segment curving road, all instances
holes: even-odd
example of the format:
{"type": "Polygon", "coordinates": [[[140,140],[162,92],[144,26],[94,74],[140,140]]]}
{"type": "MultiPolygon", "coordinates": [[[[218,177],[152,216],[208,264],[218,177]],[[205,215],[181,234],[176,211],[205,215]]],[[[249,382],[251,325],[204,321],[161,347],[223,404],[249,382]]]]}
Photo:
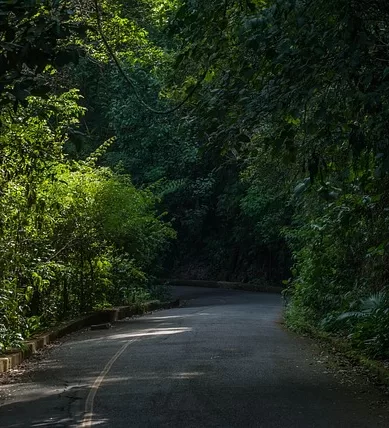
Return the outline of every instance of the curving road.
{"type": "Polygon", "coordinates": [[[42,427],[185,428],[219,427],[308,428],[369,428],[389,426],[389,416],[386,398],[360,378],[328,368],[324,361],[326,357],[306,339],[301,339],[284,330],[281,324],[282,305],[279,296],[271,294],[179,287],[173,293],[187,301],[183,307],[154,313],[144,317],[117,323],[112,329],[104,331],[84,331],[72,335],[45,354],[44,359],[27,363],[28,371],[13,384],[0,387],[0,395],[7,396],[0,408],[0,428],[42,427]]]}

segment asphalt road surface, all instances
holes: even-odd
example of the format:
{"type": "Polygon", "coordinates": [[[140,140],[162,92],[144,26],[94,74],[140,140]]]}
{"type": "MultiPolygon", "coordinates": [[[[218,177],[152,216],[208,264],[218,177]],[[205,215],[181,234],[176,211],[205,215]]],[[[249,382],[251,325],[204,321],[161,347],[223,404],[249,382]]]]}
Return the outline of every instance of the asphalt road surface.
{"type": "Polygon", "coordinates": [[[326,362],[326,356],[307,339],[302,339],[286,331],[281,324],[282,305],[280,296],[272,294],[178,287],[173,292],[188,301],[183,307],[154,313],[140,318],[119,322],[109,330],[79,332],[71,335],[47,352],[39,359],[28,363],[24,375],[16,377],[13,384],[0,386],[0,395],[6,396],[0,408],[0,428],[35,427],[111,427],[115,428],[144,427],[200,428],[204,427],[325,428],[389,427],[388,404],[386,396],[361,377],[349,376],[346,369],[331,369],[326,362]]]}

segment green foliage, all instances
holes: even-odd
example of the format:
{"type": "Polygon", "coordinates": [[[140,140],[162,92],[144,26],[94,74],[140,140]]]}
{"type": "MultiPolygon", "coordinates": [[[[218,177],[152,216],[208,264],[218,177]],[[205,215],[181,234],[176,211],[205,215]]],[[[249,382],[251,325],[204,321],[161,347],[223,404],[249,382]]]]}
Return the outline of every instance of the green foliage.
{"type": "Polygon", "coordinates": [[[0,153],[0,218],[1,316],[0,326],[2,347],[10,347],[42,324],[95,307],[145,299],[165,290],[153,290],[147,278],[165,258],[166,274],[211,279],[282,281],[288,284],[287,322],[294,329],[320,328],[348,338],[355,347],[374,356],[387,357],[389,220],[388,210],[389,138],[388,6],[386,1],[284,0],[163,0],[99,1],[104,35],[133,85],[130,89],[101,42],[92,2],[13,1],[11,9],[5,2],[0,17],[1,46],[0,63],[1,120],[0,153]],[[155,116],[142,107],[146,104],[164,111],[196,87],[196,92],[180,109],[168,116],[155,116]],[[173,246],[167,245],[177,233],[178,240],[173,246]],[[204,80],[197,87],[198,76],[205,74],[204,80]],[[85,53],[81,59],[75,50],[85,53]]]}
{"type": "Polygon", "coordinates": [[[339,315],[331,314],[323,320],[323,328],[331,332],[346,332],[353,345],[357,348],[369,353],[373,357],[387,358],[389,355],[389,335],[387,327],[389,324],[389,295],[385,290],[351,303],[349,312],[344,312],[339,315]]]}
{"type": "Polygon", "coordinates": [[[294,251],[295,263],[293,284],[291,290],[293,298],[287,314],[291,326],[304,329],[308,325],[323,328],[328,328],[332,331],[345,331],[354,345],[374,355],[385,356],[386,336],[381,334],[383,326],[387,322],[383,312],[367,318],[359,323],[345,323],[340,330],[339,315],[343,313],[350,314],[350,308],[358,306],[361,299],[368,303],[368,296],[386,288],[388,275],[387,267],[387,232],[388,220],[385,198],[376,194],[383,183],[371,181],[370,192],[372,197],[366,192],[366,188],[353,181],[348,187],[344,185],[341,194],[337,188],[337,197],[332,201],[328,201],[327,195],[332,186],[318,186],[298,196],[297,206],[300,211],[291,227],[285,231],[290,244],[294,251]],[[382,349],[378,343],[373,346],[374,333],[381,338],[382,349]]]}
{"type": "Polygon", "coordinates": [[[1,1],[0,8],[0,107],[8,107],[11,103],[16,111],[19,104],[27,106],[27,96],[44,96],[51,91],[50,82],[50,73],[69,63],[77,63],[80,53],[70,44],[70,38],[78,36],[84,32],[84,25],[73,20],[71,16],[75,13],[73,1],[29,0],[1,1]]]}
{"type": "MultiPolygon", "coordinates": [[[[90,57],[82,60],[77,69],[75,84],[80,85],[89,111],[96,112],[91,116],[87,116],[86,129],[100,136],[91,142],[95,145],[101,135],[115,135],[116,139],[100,162],[113,167],[118,164],[121,172],[130,174],[135,184],[139,186],[150,185],[161,198],[159,212],[169,212],[168,217],[177,231],[179,239],[169,255],[166,267],[177,271],[189,270],[189,275],[248,280],[263,274],[271,281],[274,274],[279,280],[287,268],[288,258],[284,240],[278,232],[291,215],[284,208],[286,187],[277,189],[278,195],[273,199],[270,188],[267,196],[262,197],[260,189],[251,184],[251,178],[240,184],[240,174],[245,170],[235,152],[225,151],[223,146],[227,140],[236,138],[240,143],[251,141],[244,130],[230,130],[208,140],[204,132],[208,130],[208,109],[194,97],[181,110],[170,116],[154,116],[142,108],[133,93],[126,85],[116,68],[106,64],[106,58],[94,51],[95,45],[91,44],[90,57]],[[97,59],[105,73],[98,72],[97,59]],[[256,196],[265,203],[253,203],[256,196]],[[192,270],[188,265],[203,266],[192,270]],[[272,211],[264,214],[268,207],[272,211]]],[[[160,110],[169,109],[169,100],[182,96],[182,90],[196,82],[199,74],[208,65],[197,65],[185,58],[201,48],[199,43],[179,55],[174,66],[168,49],[181,44],[182,38],[163,32],[168,21],[154,21],[155,13],[141,1],[131,10],[118,2],[114,13],[107,11],[103,3],[105,34],[129,77],[135,81],[144,101],[160,110]],[[132,41],[126,39],[127,29],[114,30],[110,15],[117,13],[134,28],[132,41]],[[131,54],[133,49],[147,53],[149,57],[141,56],[135,62],[131,54]],[[147,19],[140,19],[139,8],[144,8],[147,19]],[[181,69],[171,69],[179,65],[181,69]]],[[[162,6],[174,27],[182,19],[196,21],[167,2],[157,2],[162,6]]],[[[66,147],[73,158],[80,156],[92,148],[89,139],[82,144],[66,147]]],[[[218,77],[216,69],[206,76],[204,87],[218,77]]],[[[258,175],[251,174],[253,182],[259,183],[258,175]]],[[[260,188],[267,188],[270,180],[260,188]]],[[[203,94],[205,102],[209,96],[203,94]]],[[[217,104],[213,110],[220,110],[217,104]]]]}
{"type": "MultiPolygon", "coordinates": [[[[324,328],[325,320],[349,311],[354,302],[386,289],[388,281],[387,259],[388,251],[388,159],[389,153],[387,119],[389,110],[387,62],[389,58],[387,20],[389,13],[387,2],[311,1],[225,1],[183,1],[172,23],[172,30],[183,47],[177,59],[181,70],[189,71],[211,62],[211,70],[203,88],[196,100],[196,121],[214,148],[218,148],[228,162],[237,165],[246,186],[238,199],[242,212],[234,211],[243,226],[245,217],[251,220],[251,228],[241,228],[240,243],[253,234],[256,247],[265,245],[267,252],[281,254],[284,249],[280,229],[292,253],[294,266],[285,281],[289,284],[287,318],[290,326],[300,329],[324,328]]],[[[356,323],[345,323],[343,332],[360,349],[375,355],[385,356],[387,340],[382,333],[387,319],[382,311],[356,323]]],[[[222,205],[232,207],[234,198],[230,192],[222,205]]]]}
{"type": "Polygon", "coordinates": [[[170,227],[154,215],[155,198],[149,190],[137,191],[128,177],[115,175],[110,169],[93,166],[98,156],[106,147],[102,148],[85,162],[66,161],[61,150],[68,137],[66,130],[77,123],[82,110],[77,104],[78,92],[72,91],[44,102],[36,98],[29,99],[26,108],[18,109],[18,116],[4,115],[1,142],[3,153],[1,192],[0,276],[1,324],[0,348],[4,350],[15,345],[39,327],[108,303],[124,303],[149,297],[149,293],[141,291],[148,279],[143,269],[150,269],[160,251],[174,235],[170,227]]]}

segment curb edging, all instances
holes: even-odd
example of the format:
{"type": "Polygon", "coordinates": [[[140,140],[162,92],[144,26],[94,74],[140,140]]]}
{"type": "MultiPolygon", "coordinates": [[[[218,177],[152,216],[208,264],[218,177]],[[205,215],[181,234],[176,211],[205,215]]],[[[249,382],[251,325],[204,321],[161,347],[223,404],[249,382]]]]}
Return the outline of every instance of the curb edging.
{"type": "Polygon", "coordinates": [[[110,309],[98,311],[78,318],[58,327],[23,342],[23,349],[5,354],[0,354],[0,374],[7,372],[19,365],[26,359],[39,350],[59,338],[93,324],[115,322],[128,317],[145,314],[145,313],[159,309],[168,309],[180,306],[179,299],[170,302],[151,301],[141,304],[136,305],[122,306],[110,309]]]}

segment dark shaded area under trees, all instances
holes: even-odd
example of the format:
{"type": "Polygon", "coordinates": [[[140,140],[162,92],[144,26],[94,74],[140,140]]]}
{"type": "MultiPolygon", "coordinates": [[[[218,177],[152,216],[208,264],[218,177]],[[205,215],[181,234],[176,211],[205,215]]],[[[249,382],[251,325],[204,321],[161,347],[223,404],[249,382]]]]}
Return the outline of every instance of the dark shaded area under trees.
{"type": "Polygon", "coordinates": [[[386,1],[312,0],[131,0],[97,1],[82,1],[13,1],[0,4],[1,174],[0,178],[1,230],[0,344],[4,347],[11,346],[43,324],[99,305],[151,296],[153,275],[285,284],[289,303],[285,314],[290,327],[300,330],[320,329],[349,338],[354,347],[375,357],[389,358],[389,296],[388,287],[389,211],[388,200],[389,144],[389,7],[386,1]]]}

